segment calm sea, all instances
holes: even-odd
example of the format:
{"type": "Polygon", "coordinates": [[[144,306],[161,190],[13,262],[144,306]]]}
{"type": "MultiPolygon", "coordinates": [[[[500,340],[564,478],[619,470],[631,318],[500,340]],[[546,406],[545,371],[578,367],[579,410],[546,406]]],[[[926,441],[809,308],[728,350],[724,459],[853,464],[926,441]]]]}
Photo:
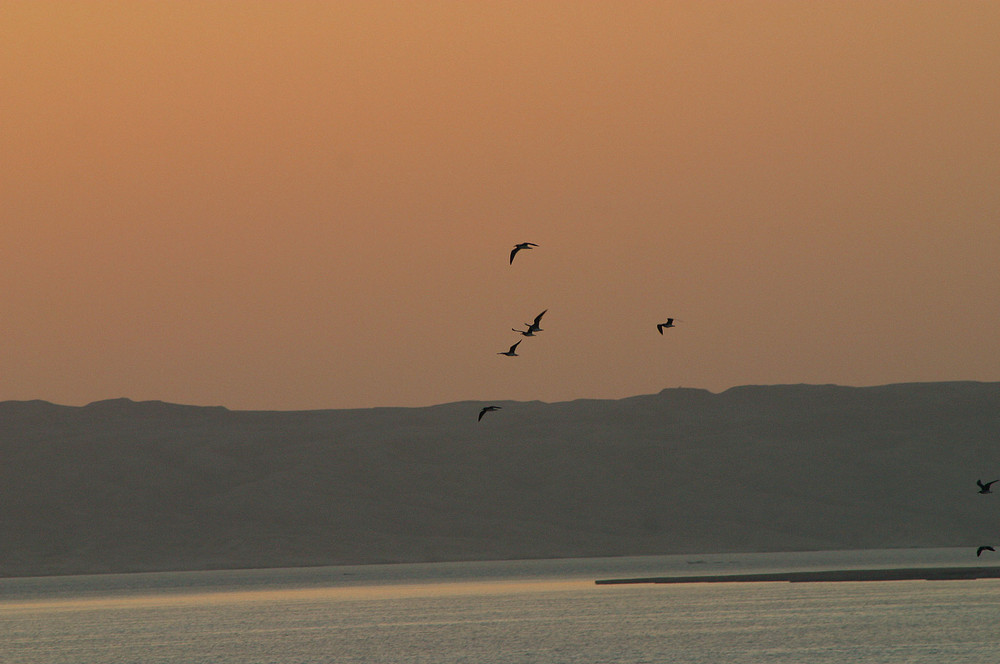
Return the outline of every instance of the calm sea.
{"type": "Polygon", "coordinates": [[[774,583],[596,586],[597,578],[895,566],[986,564],[967,549],[715,555],[412,565],[388,565],[268,570],[0,579],[0,660],[6,664],[107,664],[133,662],[146,664],[363,663],[395,662],[459,663],[713,663],[970,663],[994,661],[1000,654],[1000,580],[819,583],[774,583]]]}

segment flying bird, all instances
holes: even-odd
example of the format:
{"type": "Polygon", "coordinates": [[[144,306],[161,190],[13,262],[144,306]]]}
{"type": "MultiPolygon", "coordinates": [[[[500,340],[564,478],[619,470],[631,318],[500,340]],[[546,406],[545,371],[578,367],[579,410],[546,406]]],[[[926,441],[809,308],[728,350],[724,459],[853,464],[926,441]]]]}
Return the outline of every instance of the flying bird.
{"type": "Polygon", "coordinates": [[[488,406],[482,408],[482,409],[479,413],[477,421],[481,421],[485,413],[495,411],[502,408],[499,406],[492,405],[488,406]]]}
{"type": "Polygon", "coordinates": [[[535,331],[536,332],[544,331],[539,327],[542,316],[547,312],[547,309],[537,315],[532,323],[525,323],[528,330],[522,331],[512,327],[512,331],[518,332],[524,336],[534,336],[535,331]]]}
{"type": "Polygon", "coordinates": [[[995,551],[995,549],[991,546],[980,546],[977,550],[977,554],[976,552],[977,557],[980,557],[983,552],[988,550],[989,551],[995,551]]]}
{"type": "Polygon", "coordinates": [[[657,329],[662,336],[664,328],[668,328],[675,327],[674,322],[675,318],[668,318],[666,322],[657,324],[657,329]]]}
{"type": "Polygon", "coordinates": [[[514,247],[510,254],[510,263],[511,265],[517,252],[523,249],[530,249],[539,245],[529,242],[524,242],[516,245],[514,247]]]}
{"type": "Polygon", "coordinates": [[[535,317],[532,323],[528,324],[526,323],[529,327],[530,331],[538,332],[543,330],[540,327],[540,320],[548,310],[546,309],[535,317]]]}
{"type": "Polygon", "coordinates": [[[504,352],[498,352],[498,354],[509,356],[517,356],[516,350],[517,346],[521,343],[522,340],[519,341],[510,346],[509,350],[504,352]]]}
{"type": "Polygon", "coordinates": [[[987,494],[992,493],[990,488],[992,484],[1000,480],[996,480],[988,482],[984,484],[981,480],[977,479],[977,484],[979,488],[979,494],[987,494]]]}

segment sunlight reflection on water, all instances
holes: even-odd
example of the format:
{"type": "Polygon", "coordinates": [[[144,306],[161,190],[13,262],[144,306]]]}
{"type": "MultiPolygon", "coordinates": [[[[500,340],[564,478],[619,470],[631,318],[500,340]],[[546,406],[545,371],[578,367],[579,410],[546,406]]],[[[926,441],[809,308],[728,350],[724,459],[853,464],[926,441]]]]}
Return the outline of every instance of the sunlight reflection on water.
{"type": "Polygon", "coordinates": [[[406,598],[509,594],[579,590],[589,588],[594,584],[589,580],[526,580],[519,581],[446,582],[410,584],[403,583],[386,585],[206,592],[161,594],[146,594],[100,597],[81,597],[66,599],[35,599],[0,602],[0,613],[12,611],[63,611],[82,610],[230,604],[252,602],[345,601],[402,599],[406,598]]]}

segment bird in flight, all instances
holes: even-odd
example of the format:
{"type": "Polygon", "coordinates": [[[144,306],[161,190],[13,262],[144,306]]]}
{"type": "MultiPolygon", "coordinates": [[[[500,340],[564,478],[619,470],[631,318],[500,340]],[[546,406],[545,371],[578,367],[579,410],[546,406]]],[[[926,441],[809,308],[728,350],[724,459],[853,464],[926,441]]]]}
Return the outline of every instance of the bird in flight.
{"type": "Polygon", "coordinates": [[[977,554],[976,552],[977,557],[980,557],[983,552],[988,550],[989,551],[995,551],[995,549],[991,546],[980,546],[977,550],[977,554]]]}
{"type": "Polygon", "coordinates": [[[517,356],[516,350],[517,346],[521,343],[521,339],[519,341],[510,346],[509,350],[504,352],[498,352],[498,354],[509,356],[517,356]]]}
{"type": "Polygon", "coordinates": [[[984,484],[982,481],[977,479],[977,484],[979,488],[979,494],[987,494],[992,493],[991,488],[990,488],[992,484],[998,481],[998,480],[991,481],[984,484]]]}
{"type": "Polygon", "coordinates": [[[517,252],[523,249],[530,249],[539,245],[529,242],[524,242],[516,245],[514,247],[510,254],[510,263],[511,265],[517,252]]]}
{"type": "Polygon", "coordinates": [[[675,327],[674,322],[675,318],[668,318],[666,322],[657,324],[657,329],[662,336],[664,328],[668,328],[675,327]]]}
{"type": "Polygon", "coordinates": [[[539,327],[542,316],[548,311],[546,309],[535,317],[534,321],[531,323],[525,323],[527,330],[523,331],[512,328],[512,331],[518,332],[524,336],[534,336],[535,331],[536,332],[544,331],[539,327]]]}
{"type": "Polygon", "coordinates": [[[483,407],[479,413],[477,421],[481,421],[485,413],[495,411],[502,408],[499,406],[491,405],[489,406],[483,407]]]}

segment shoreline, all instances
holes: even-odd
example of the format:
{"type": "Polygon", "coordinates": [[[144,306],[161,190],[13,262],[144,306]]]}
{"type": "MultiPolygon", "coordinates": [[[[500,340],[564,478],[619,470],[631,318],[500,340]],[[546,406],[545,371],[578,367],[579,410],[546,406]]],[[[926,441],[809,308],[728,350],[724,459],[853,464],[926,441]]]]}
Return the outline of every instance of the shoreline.
{"type": "Polygon", "coordinates": [[[967,567],[920,567],[906,568],[831,570],[766,573],[673,576],[606,579],[595,580],[596,585],[649,584],[713,583],[780,582],[798,583],[809,582],[855,582],[925,580],[933,581],[956,580],[970,580],[992,578],[1000,578],[1000,566],[967,567]]]}

